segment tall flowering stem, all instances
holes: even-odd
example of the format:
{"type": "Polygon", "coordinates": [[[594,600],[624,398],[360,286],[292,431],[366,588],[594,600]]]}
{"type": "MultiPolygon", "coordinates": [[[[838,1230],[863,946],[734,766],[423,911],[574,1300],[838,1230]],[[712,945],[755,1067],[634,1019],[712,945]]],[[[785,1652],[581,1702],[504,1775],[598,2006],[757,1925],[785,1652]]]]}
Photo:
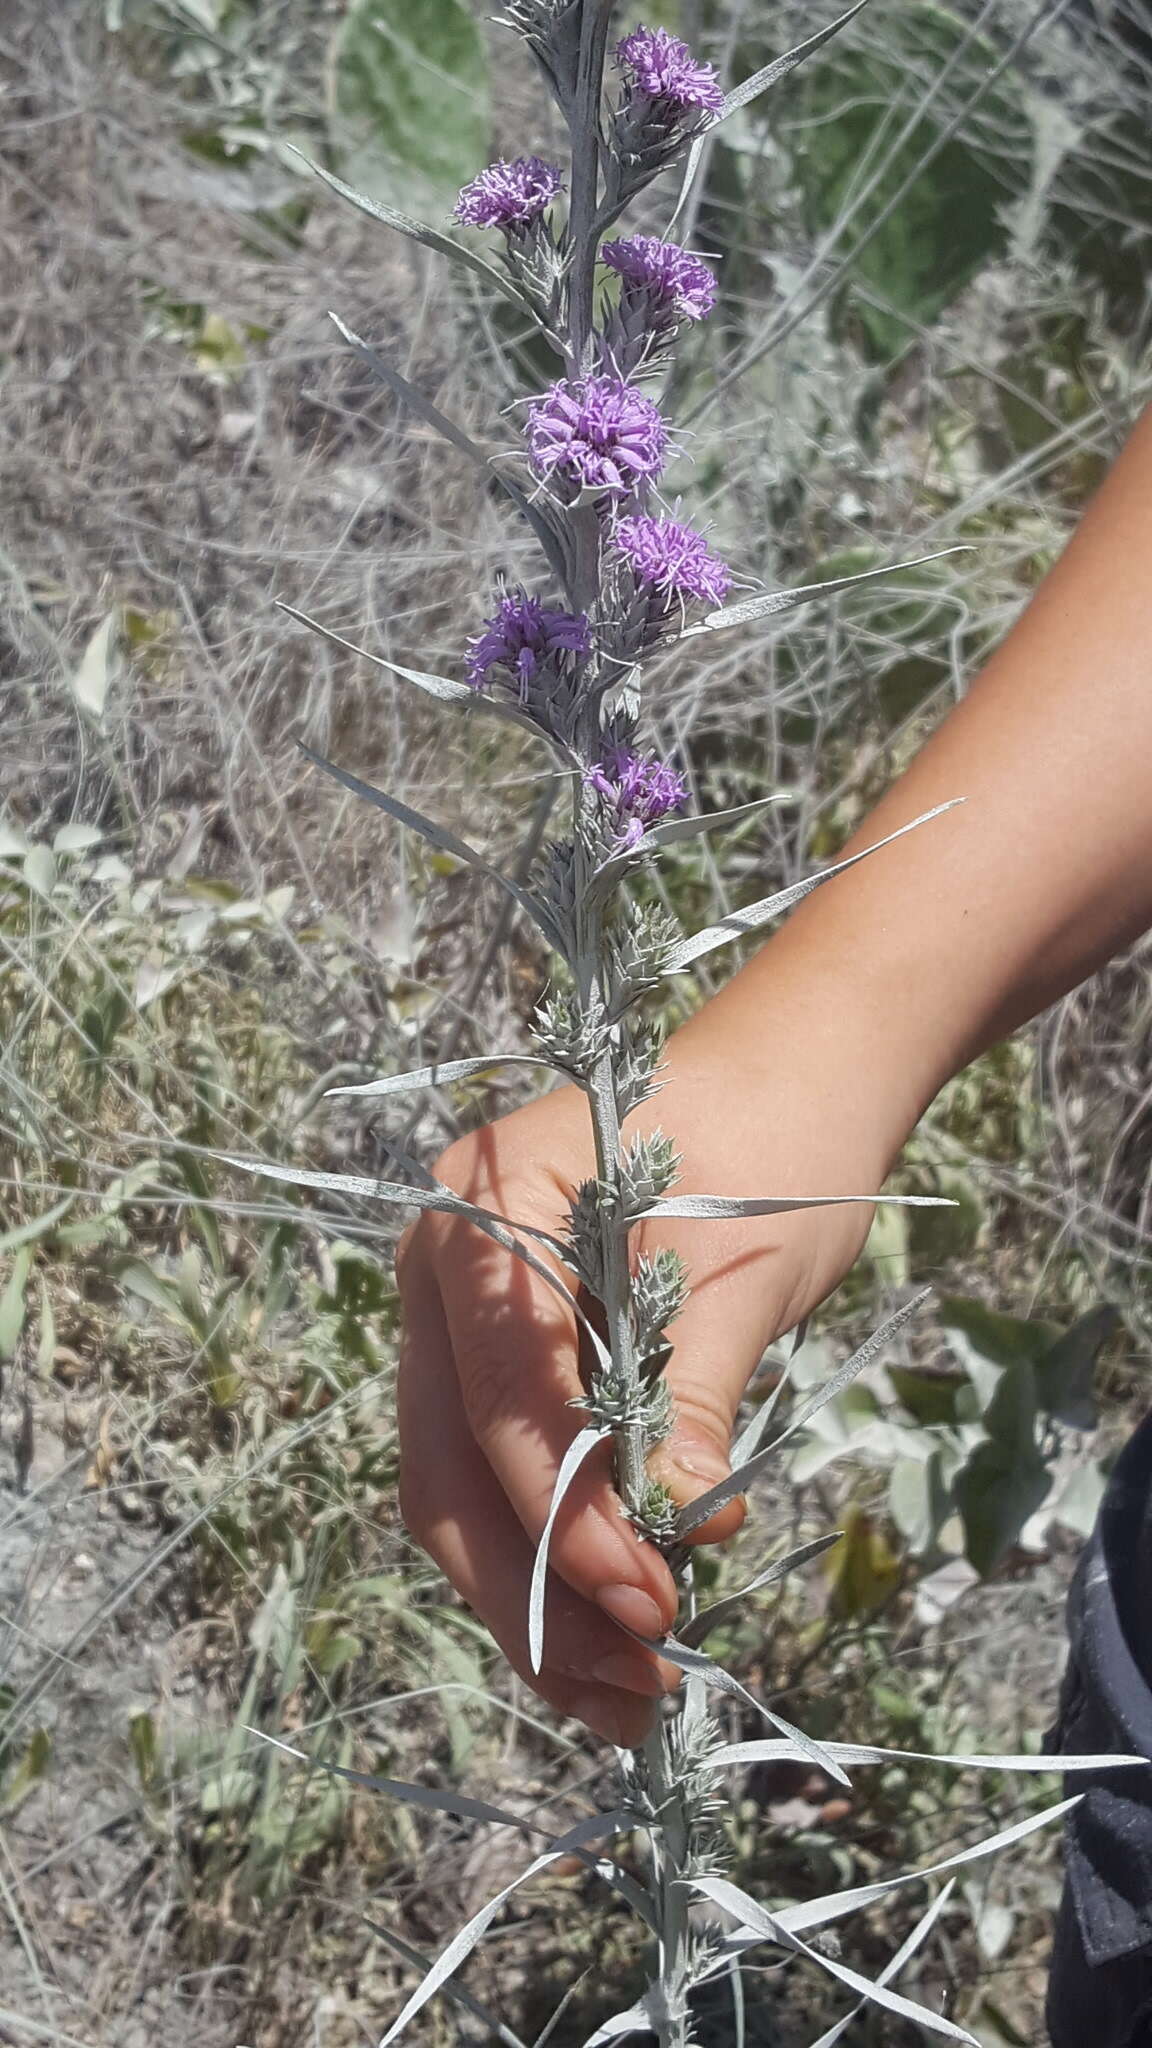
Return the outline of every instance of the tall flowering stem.
{"type": "Polygon", "coordinates": [[[613,0],[582,0],[578,72],[569,121],[572,150],[572,184],[569,229],[570,257],[568,316],[569,365],[577,377],[586,366],[591,341],[599,184],[601,104],[604,66],[613,0]]]}
{"type": "MultiPolygon", "coordinates": [[[[665,1325],[680,1303],[680,1275],[643,1324],[637,1317],[629,1255],[629,1214],[664,1195],[676,1170],[669,1145],[624,1146],[623,1119],[652,1089],[660,1049],[654,1035],[633,1032],[626,1010],[658,965],[664,935],[633,915],[624,935],[615,892],[596,886],[606,857],[627,866],[648,832],[685,803],[688,788],[677,769],[635,749],[631,718],[609,709],[616,685],[656,646],[677,608],[721,603],[731,574],[692,529],[652,518],[649,507],[670,451],[669,429],[654,400],[628,379],[672,339],[681,320],[705,318],[716,298],[713,276],[700,258],[651,236],[601,247],[602,83],[611,0],[584,0],[576,94],[571,109],[571,205],[567,237],[567,376],[529,406],[525,434],[531,468],[548,494],[553,517],[570,520],[571,601],[594,611],[598,630],[588,672],[588,711],[573,736],[585,762],[574,780],[570,839],[553,869],[554,910],[571,918],[571,998],[564,1054],[587,1096],[595,1148],[596,1184],[577,1193],[572,1212],[573,1249],[587,1289],[600,1303],[606,1356],[586,1402],[589,1421],[612,1427],[617,1487],[626,1510],[642,1537],[665,1544],[674,1533],[669,1499],[649,1479],[647,1456],[672,1419],[664,1385],[651,1360],[667,1356],[665,1325]],[[607,309],[597,346],[593,284],[598,256],[621,280],[618,310],[607,309]],[[632,938],[632,958],[622,952],[621,937],[632,938]]],[[[692,1969],[686,1877],[693,1853],[693,1821],[680,1788],[673,1742],[661,1723],[628,1767],[627,1776],[651,1821],[652,1880],[659,1929],[651,2019],[664,2048],[683,2048],[689,2037],[692,1969]]],[[[626,73],[648,46],[620,45],[626,73]]],[[[678,104],[664,109],[666,127],[688,126],[678,104]]]]}
{"type": "MultiPolygon", "coordinates": [[[[658,1545],[685,1591],[682,1623],[658,1648],[689,1675],[683,1706],[667,1712],[641,1750],[616,1753],[621,1790],[614,1806],[552,1843],[557,1856],[626,1828],[648,1834],[650,1872],[644,1886],[608,1857],[595,1866],[629,1898],[654,1936],[655,1957],[645,1998],[594,2035],[594,2042],[654,2033],[663,2048],[688,2048],[693,1991],[763,1941],[822,1967],[861,1997],[955,2040],[972,2038],[879,1982],[872,1984],[796,1934],[730,1882],[714,1787],[724,1752],[706,1704],[709,1686],[737,1693],[773,1726],[774,1740],[741,1747],[808,1761],[847,1783],[837,1752],[790,1727],[702,1654],[710,1617],[693,1612],[687,1538],[751,1477],[775,1448],[746,1448],[744,1463],[699,1503],[681,1510],[649,1475],[648,1455],[673,1423],[666,1374],[686,1273],[671,1251],[629,1257],[632,1227],[665,1211],[702,1220],[776,1213],[811,1201],[671,1195],[679,1160],[660,1130],[627,1137],[628,1120],[657,1090],[662,1040],[639,1006],[647,991],[741,933],[755,931],[863,853],[779,892],[690,937],[631,883],[667,842],[721,825],[746,811],[689,819],[684,771],[641,743],[638,706],[645,662],[668,643],[781,612],[861,578],[762,594],[728,606],[732,569],[659,495],[675,436],[643,381],[717,301],[714,274],[698,253],[646,233],[601,242],[634,195],[685,156],[706,127],[755,95],[760,74],[728,102],[712,69],[668,31],[638,24],[615,45],[615,86],[604,92],[611,0],[506,0],[505,23],[525,40],[568,122],[572,157],[567,167],[524,156],[482,167],[460,194],[454,217],[464,233],[503,237],[504,274],[470,248],[344,191],[368,212],[471,265],[533,313],[559,359],[553,383],[523,401],[519,460],[495,471],[545,550],[541,589],[499,587],[480,629],[461,651],[462,680],[396,666],[395,673],[437,699],[517,722],[547,743],[572,792],[569,817],[528,882],[497,877],[555,951],[556,974],[534,1020],[535,1056],[584,1090],[594,1139],[595,1174],[572,1191],[565,1235],[547,1246],[563,1272],[508,1223],[426,1178],[417,1185],[298,1173],[262,1163],[266,1174],[464,1216],[559,1292],[581,1318],[592,1362],[537,1554],[527,1628],[534,1667],[542,1665],[549,1531],[584,1454],[611,1435],[618,1495],[639,1541],[658,1545]],[[689,1916],[694,1901],[735,1915],[736,1931],[689,1916]],[[597,305],[598,260],[608,279],[597,305]]],[[[494,869],[460,838],[339,768],[321,762],[339,781],[491,878],[494,869]]],[[[385,2037],[386,2048],[489,1924],[482,1913],[439,1959],[385,2037]]],[[[378,374],[458,447],[485,458],[364,341],[342,330],[378,374]]],[[[374,1096],[464,1076],[503,1056],[489,1054],[343,1091],[374,1096]]],[[[919,1303],[902,1306],[830,1382],[832,1394],[875,1358],[919,1303]]],[[[770,85],[843,25],[854,8],[763,71],[770,85]]],[[[448,1794],[389,1783],[394,1795],[468,1812],[448,1794]]],[[[806,1932],[840,1917],[835,1896],[805,1907],[806,1932]]],[[[768,1577],[794,1570],[833,1536],[777,1562],[768,1577]]]]}

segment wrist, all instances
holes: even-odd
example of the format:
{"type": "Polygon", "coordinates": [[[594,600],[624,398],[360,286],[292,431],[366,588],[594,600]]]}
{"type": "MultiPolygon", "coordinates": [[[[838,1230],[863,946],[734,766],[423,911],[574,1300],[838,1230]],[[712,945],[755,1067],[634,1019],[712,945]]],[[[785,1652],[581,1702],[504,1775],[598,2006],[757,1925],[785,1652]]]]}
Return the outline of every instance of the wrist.
{"type": "Polygon", "coordinates": [[[879,1190],[931,1093],[926,1047],[909,1043],[888,991],[845,950],[788,926],[671,1038],[667,1054],[678,1088],[701,1077],[700,1087],[715,1090],[718,1076],[725,1076],[742,1107],[739,1143],[769,1148],[773,1163],[787,1169],[798,1185],[771,1189],[783,1193],[862,1193],[879,1190]]]}

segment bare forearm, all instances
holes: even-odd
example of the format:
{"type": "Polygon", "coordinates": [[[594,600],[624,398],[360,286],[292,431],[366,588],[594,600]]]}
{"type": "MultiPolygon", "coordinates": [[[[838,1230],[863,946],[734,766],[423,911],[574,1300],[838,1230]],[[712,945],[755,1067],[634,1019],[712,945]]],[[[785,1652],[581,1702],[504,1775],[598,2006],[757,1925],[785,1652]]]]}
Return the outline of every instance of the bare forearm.
{"type": "Polygon", "coordinates": [[[1066,553],[980,679],[853,838],[853,852],[937,804],[961,795],[966,803],[816,893],[683,1035],[683,1050],[719,1031],[753,1061],[776,1060],[782,1033],[796,1054],[808,1047],[832,1111],[859,1125],[862,1144],[892,1153],[941,1084],[977,1053],[1065,992],[1152,923],[1152,412],[1137,429],[1066,553]]]}

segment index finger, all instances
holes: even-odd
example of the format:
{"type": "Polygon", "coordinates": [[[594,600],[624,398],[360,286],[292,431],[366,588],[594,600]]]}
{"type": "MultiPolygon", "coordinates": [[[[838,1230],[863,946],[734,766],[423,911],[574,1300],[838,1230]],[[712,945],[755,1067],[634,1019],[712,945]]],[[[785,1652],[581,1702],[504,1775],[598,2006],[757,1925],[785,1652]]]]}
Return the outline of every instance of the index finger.
{"type": "MultiPolygon", "coordinates": [[[[561,1462],[581,1426],[582,1387],[577,1364],[577,1325],[574,1310],[512,1254],[460,1219],[437,1218],[432,1232],[437,1275],[464,1402],[473,1434],[531,1540],[538,1543],[547,1520],[561,1462]]],[[[551,1566],[569,1585],[627,1627],[647,1636],[663,1634],[675,1620],[679,1595],[661,1553],[634,1528],[611,1481],[611,1446],[597,1447],[573,1480],[554,1524],[549,1551],[551,1566]]],[[[563,1218],[541,1210],[547,1198],[537,1189],[511,1184],[500,1187],[498,1206],[507,1216],[555,1230],[563,1218]]],[[[570,1292],[570,1283],[557,1262],[555,1269],[570,1292]]]]}

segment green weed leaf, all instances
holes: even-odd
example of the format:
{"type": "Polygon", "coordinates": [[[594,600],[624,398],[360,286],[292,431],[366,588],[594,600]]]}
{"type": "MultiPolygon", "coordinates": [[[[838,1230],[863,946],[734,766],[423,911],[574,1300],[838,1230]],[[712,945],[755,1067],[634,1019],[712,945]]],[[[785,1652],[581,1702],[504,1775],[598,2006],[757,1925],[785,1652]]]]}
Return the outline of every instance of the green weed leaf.
{"type": "Polygon", "coordinates": [[[353,0],[336,38],[331,75],[333,111],[346,146],[343,153],[352,183],[370,197],[403,206],[415,203],[446,208],[488,155],[489,125],[487,69],[482,34],[471,11],[459,0],[353,0]]]}
{"type": "Polygon", "coordinates": [[[840,329],[852,333],[872,360],[886,362],[903,353],[975,277],[1008,252],[1007,205],[1029,189],[1033,143],[1023,92],[1011,74],[995,77],[998,53],[992,43],[942,6],[904,6],[894,20],[899,35],[895,49],[871,39],[850,50],[843,47],[804,74],[785,130],[810,229],[830,243],[848,273],[833,310],[840,329]]]}

